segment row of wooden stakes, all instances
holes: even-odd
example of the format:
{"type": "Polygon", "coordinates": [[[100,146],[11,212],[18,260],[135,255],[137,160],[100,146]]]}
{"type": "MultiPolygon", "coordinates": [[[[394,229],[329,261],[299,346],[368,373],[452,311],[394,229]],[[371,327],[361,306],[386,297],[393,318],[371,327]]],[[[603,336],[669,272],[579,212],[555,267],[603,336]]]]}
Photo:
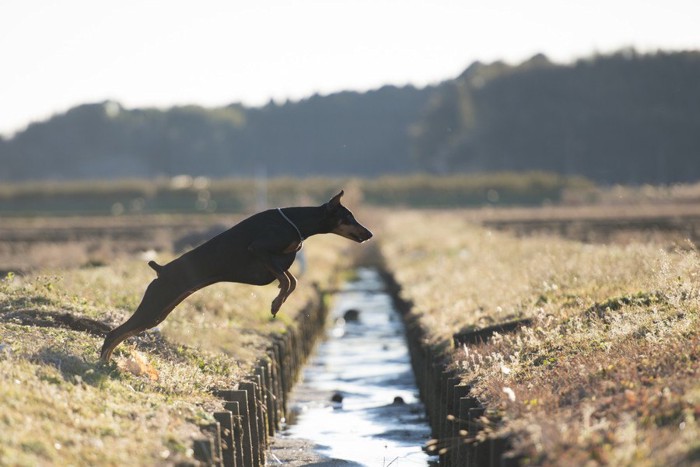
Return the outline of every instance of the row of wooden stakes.
{"type": "MultiPolygon", "coordinates": [[[[277,336],[246,381],[237,385],[235,389],[223,389],[215,392],[224,402],[224,410],[213,414],[215,422],[201,428],[205,437],[194,442],[194,457],[202,465],[252,467],[264,466],[271,437],[282,428],[284,418],[287,413],[287,398],[318,338],[323,333],[328,312],[322,291],[317,289],[317,298],[309,303],[296,324],[289,326],[284,334],[277,336]]],[[[433,439],[424,446],[428,452],[439,456],[440,466],[493,467],[509,467],[518,465],[522,459],[508,454],[510,446],[508,438],[494,437],[480,441],[479,434],[485,426],[486,407],[471,394],[471,387],[449,366],[448,351],[454,345],[477,344],[491,337],[491,329],[455,334],[454,344],[446,342],[441,345],[430,343],[426,332],[411,311],[413,305],[400,297],[400,286],[390,273],[382,272],[387,288],[404,320],[412,365],[421,398],[425,405],[433,439]]],[[[529,322],[505,323],[496,330],[501,333],[510,332],[529,322]]],[[[492,419],[489,423],[498,423],[492,419]]]]}
{"type": "MultiPolygon", "coordinates": [[[[479,435],[486,426],[486,407],[472,393],[470,385],[464,383],[457,371],[451,367],[448,352],[453,351],[453,345],[468,342],[475,345],[486,340],[493,334],[475,331],[475,336],[465,332],[455,337],[454,344],[447,342],[437,344],[430,342],[427,330],[422,327],[412,310],[413,304],[403,299],[400,293],[401,287],[389,273],[384,273],[384,280],[397,308],[402,315],[405,326],[411,362],[421,398],[425,406],[433,438],[426,444],[425,449],[428,453],[439,456],[439,465],[459,467],[510,467],[519,465],[520,459],[509,454],[510,445],[508,438],[492,437],[481,441],[479,435]]],[[[487,424],[499,423],[491,418],[487,424]]]]}
{"type": "Polygon", "coordinates": [[[321,290],[317,288],[316,298],[308,303],[305,310],[299,314],[298,322],[288,327],[285,333],[278,335],[267,349],[266,356],[259,360],[245,382],[239,383],[234,389],[223,389],[215,391],[215,395],[223,400],[224,410],[212,414],[215,422],[201,427],[204,437],[194,441],[194,459],[201,465],[232,467],[257,467],[265,465],[271,437],[282,428],[287,410],[288,396],[314,346],[315,341],[323,331],[328,311],[321,290]]]}

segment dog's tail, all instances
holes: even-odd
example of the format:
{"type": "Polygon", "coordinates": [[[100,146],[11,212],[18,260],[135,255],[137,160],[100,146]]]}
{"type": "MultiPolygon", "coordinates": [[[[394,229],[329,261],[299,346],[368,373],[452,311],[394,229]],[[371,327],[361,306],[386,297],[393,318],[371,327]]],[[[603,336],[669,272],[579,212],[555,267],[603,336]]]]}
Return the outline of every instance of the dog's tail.
{"type": "Polygon", "coordinates": [[[164,266],[160,265],[154,261],[152,260],[148,262],[148,266],[152,268],[156,273],[159,276],[164,266]]]}

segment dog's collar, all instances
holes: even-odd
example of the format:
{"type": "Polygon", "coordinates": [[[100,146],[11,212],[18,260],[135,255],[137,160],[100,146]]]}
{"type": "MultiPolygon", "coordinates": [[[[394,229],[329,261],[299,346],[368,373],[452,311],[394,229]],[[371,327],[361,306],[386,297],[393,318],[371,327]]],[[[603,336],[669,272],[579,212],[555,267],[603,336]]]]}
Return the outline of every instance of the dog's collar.
{"type": "Polygon", "coordinates": [[[282,217],[295,229],[298,235],[300,240],[300,244],[303,243],[304,239],[299,229],[296,225],[289,217],[284,214],[281,208],[277,208],[277,210],[282,217]]]}

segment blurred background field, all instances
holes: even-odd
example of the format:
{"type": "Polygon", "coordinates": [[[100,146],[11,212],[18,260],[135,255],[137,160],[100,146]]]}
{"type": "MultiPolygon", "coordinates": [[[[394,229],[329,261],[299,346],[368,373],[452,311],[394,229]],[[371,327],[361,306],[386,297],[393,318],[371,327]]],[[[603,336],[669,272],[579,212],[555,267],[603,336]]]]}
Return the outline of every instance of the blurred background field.
{"type": "Polygon", "coordinates": [[[366,204],[377,206],[451,207],[495,205],[534,205],[557,203],[568,197],[595,197],[593,184],[579,177],[569,177],[548,173],[534,172],[524,174],[506,173],[436,176],[424,174],[409,176],[387,176],[376,178],[301,178],[215,179],[185,176],[144,180],[7,183],[0,187],[0,213],[4,215],[65,215],[69,214],[106,215],[169,213],[249,213],[267,206],[284,206],[314,203],[319,204],[328,199],[342,188],[353,189],[366,204]]]}
{"type": "Polygon", "coordinates": [[[399,209],[454,210],[455,215],[486,227],[511,231],[517,235],[552,234],[587,242],[651,240],[680,244],[687,240],[697,245],[700,240],[700,189],[697,184],[678,184],[662,186],[601,186],[580,177],[565,177],[551,172],[489,174],[388,176],[371,179],[346,178],[212,179],[181,176],[171,179],[112,181],[40,182],[7,184],[0,187],[0,272],[21,272],[40,267],[107,265],[115,255],[148,256],[162,251],[181,252],[224,230],[251,213],[272,206],[319,205],[341,189],[345,189],[347,203],[381,214],[399,209]]]}
{"type": "Polygon", "coordinates": [[[342,187],[352,188],[365,204],[378,207],[468,208],[530,206],[628,206],[636,209],[653,206],[692,208],[700,201],[700,183],[677,183],[665,185],[601,185],[579,176],[568,176],[545,172],[504,172],[500,173],[472,173],[438,176],[424,173],[408,176],[388,175],[376,178],[330,177],[306,178],[259,178],[213,179],[183,175],[171,178],[157,178],[152,180],[82,181],[63,182],[57,181],[6,183],[0,186],[0,214],[7,216],[123,215],[128,214],[233,214],[248,213],[269,206],[281,206],[304,203],[320,203],[334,194],[342,187]]]}

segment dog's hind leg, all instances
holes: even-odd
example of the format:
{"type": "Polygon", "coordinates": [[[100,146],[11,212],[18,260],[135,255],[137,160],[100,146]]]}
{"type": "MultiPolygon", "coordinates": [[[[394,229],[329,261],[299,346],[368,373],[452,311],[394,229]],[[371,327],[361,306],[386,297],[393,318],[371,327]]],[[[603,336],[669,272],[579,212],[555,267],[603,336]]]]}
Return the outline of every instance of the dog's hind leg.
{"type": "MultiPolygon", "coordinates": [[[[287,288],[287,294],[291,294],[295,290],[297,285],[297,281],[296,277],[287,270],[282,272],[286,278],[284,284],[287,288]]],[[[278,284],[278,288],[282,289],[284,283],[280,282],[278,284]]]]}
{"type": "Polygon", "coordinates": [[[297,284],[297,280],[293,274],[287,270],[284,273],[287,278],[289,282],[289,285],[285,294],[284,300],[286,301],[286,298],[291,295],[291,294],[296,288],[297,284]]]}
{"type": "Polygon", "coordinates": [[[156,326],[165,319],[174,308],[188,296],[201,287],[187,289],[162,279],[155,279],[149,285],[139,306],[132,316],[124,323],[108,333],[102,348],[100,358],[104,363],[108,362],[114,349],[124,340],[145,330],[156,326]]]}

